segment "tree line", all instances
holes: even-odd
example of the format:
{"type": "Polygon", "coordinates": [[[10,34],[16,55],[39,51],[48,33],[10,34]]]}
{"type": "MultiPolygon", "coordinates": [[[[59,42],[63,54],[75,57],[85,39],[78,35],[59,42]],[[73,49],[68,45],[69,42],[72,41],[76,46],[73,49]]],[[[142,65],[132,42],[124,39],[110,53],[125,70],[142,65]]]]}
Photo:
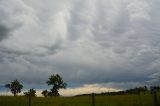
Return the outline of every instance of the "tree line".
{"type": "MultiPolygon", "coordinates": [[[[53,87],[49,90],[45,90],[41,92],[43,93],[40,93],[45,97],[52,96],[50,97],[55,96],[60,96],[59,91],[59,89],[66,89],[67,83],[63,81],[62,77],[58,74],[54,74],[50,76],[46,82],[46,83],[48,86],[52,86],[53,87]]],[[[9,89],[14,96],[17,96],[19,92],[20,94],[22,89],[23,89],[23,85],[17,80],[15,80],[7,84],[5,84],[5,87],[9,89]]],[[[28,92],[24,92],[24,95],[27,96],[36,96],[36,90],[32,88],[33,89],[29,89],[28,92]]]]}
{"type": "MultiPolygon", "coordinates": [[[[150,88],[146,86],[141,86],[143,87],[138,87],[130,89],[128,89],[120,91],[114,92],[109,92],[95,93],[94,95],[98,96],[109,95],[107,96],[112,95],[110,96],[117,95],[125,95],[129,94],[140,95],[142,92],[145,96],[146,93],[150,91],[151,94],[153,91],[153,90],[160,91],[160,86],[150,86],[150,88]]],[[[75,95],[78,96],[89,96],[93,94],[81,94],[79,95],[75,95]]]]}

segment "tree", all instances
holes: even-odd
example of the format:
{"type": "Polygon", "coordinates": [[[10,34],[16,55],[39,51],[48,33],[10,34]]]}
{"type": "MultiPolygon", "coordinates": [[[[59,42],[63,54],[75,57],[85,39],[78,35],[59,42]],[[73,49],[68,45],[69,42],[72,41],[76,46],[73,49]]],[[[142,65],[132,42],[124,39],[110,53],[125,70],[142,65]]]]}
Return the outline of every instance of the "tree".
{"type": "Polygon", "coordinates": [[[17,80],[15,80],[9,84],[6,84],[5,87],[10,89],[11,91],[14,95],[15,96],[19,93],[20,93],[23,87],[23,85],[17,80]]]}
{"type": "Polygon", "coordinates": [[[59,91],[57,90],[61,89],[65,89],[67,85],[62,79],[60,76],[61,75],[56,74],[55,76],[53,73],[53,76],[52,74],[46,82],[48,85],[48,86],[52,85],[52,89],[51,87],[49,94],[48,92],[48,96],[59,96],[59,91]]]}
{"type": "Polygon", "coordinates": [[[45,97],[47,97],[49,93],[47,90],[44,90],[44,92],[43,90],[41,94],[45,97]]]}
{"type": "Polygon", "coordinates": [[[32,87],[32,89],[29,89],[28,92],[24,92],[25,97],[26,96],[30,96],[35,97],[36,95],[36,89],[35,91],[32,87]]]}

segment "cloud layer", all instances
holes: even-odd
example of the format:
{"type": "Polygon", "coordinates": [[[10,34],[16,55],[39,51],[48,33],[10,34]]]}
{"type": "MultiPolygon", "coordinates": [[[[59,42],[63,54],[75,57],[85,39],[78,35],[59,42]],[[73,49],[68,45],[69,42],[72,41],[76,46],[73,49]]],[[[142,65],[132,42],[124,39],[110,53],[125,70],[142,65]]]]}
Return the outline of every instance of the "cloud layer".
{"type": "Polygon", "coordinates": [[[160,22],[159,20],[160,16],[159,12],[160,6],[160,2],[156,0],[111,0],[44,0],[46,1],[40,0],[12,0],[8,1],[4,0],[0,0],[0,83],[3,84],[8,82],[14,79],[18,79],[26,83],[39,84],[43,84],[51,74],[58,73],[69,83],[87,84],[102,83],[111,83],[115,84],[122,83],[127,86],[128,83],[157,83],[160,75],[160,41],[159,43],[160,37],[160,22]]]}

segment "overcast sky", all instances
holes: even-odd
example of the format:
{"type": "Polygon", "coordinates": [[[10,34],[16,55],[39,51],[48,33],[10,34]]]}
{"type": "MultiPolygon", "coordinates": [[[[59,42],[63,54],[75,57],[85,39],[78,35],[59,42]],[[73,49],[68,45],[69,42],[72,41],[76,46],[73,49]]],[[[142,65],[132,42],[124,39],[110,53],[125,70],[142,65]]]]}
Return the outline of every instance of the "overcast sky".
{"type": "Polygon", "coordinates": [[[157,84],[160,73],[160,12],[159,14],[160,6],[160,0],[0,0],[0,84],[4,84],[18,78],[22,83],[39,85],[44,84],[50,75],[56,73],[60,74],[67,83],[78,86],[79,84],[84,86],[96,84],[98,86],[116,88],[122,88],[144,84],[157,84]]]}

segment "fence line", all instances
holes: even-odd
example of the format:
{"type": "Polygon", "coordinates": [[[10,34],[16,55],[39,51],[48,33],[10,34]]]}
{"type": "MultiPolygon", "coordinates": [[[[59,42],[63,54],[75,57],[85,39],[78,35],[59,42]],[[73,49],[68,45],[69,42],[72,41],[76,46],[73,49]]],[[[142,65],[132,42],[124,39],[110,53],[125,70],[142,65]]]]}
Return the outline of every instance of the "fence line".
{"type": "Polygon", "coordinates": [[[31,94],[29,94],[28,98],[29,96],[29,106],[31,106],[31,94]]]}
{"type": "Polygon", "coordinates": [[[95,106],[95,95],[96,94],[92,93],[92,106],[95,106]]]}
{"type": "Polygon", "coordinates": [[[153,102],[154,106],[158,106],[158,105],[157,92],[157,90],[153,88],[152,91],[153,98],[153,102]]]}

